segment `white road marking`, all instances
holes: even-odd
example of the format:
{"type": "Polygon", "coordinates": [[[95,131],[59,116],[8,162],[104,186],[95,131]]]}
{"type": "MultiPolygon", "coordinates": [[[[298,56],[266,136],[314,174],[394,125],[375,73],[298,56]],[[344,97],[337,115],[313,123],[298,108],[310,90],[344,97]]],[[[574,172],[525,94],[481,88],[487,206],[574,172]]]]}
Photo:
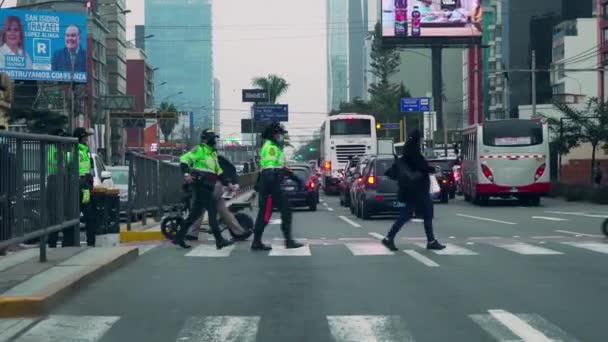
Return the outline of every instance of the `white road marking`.
{"type": "Polygon", "coordinates": [[[374,232],[369,232],[368,234],[373,237],[379,240],[383,240],[384,238],[385,237],[381,234],[374,232]]]}
{"type": "Polygon", "coordinates": [[[327,207],[329,205],[327,203],[323,202],[322,201],[322,205],[327,207]]]}
{"type": "Polygon", "coordinates": [[[221,250],[218,250],[215,245],[208,244],[204,244],[196,247],[186,254],[185,256],[190,257],[229,257],[234,248],[234,245],[222,248],[221,250]]]}
{"type": "Polygon", "coordinates": [[[562,230],[554,230],[557,232],[561,233],[574,235],[578,237],[584,236],[585,237],[603,237],[602,235],[592,234],[588,234],[577,232],[562,230]]]}
{"type": "Polygon", "coordinates": [[[340,215],[339,218],[340,218],[344,221],[355,227],[360,228],[361,226],[361,225],[355,222],[344,216],[340,215]]]}
{"type": "Polygon", "coordinates": [[[422,219],[415,218],[410,220],[412,221],[410,222],[418,223],[422,223],[425,221],[422,219]]]}
{"type": "Polygon", "coordinates": [[[138,245],[138,249],[139,253],[140,256],[159,246],[159,244],[146,244],[144,245],[138,245]]]}
{"type": "Polygon", "coordinates": [[[553,211],[545,211],[548,213],[566,215],[583,217],[594,218],[608,218],[608,215],[592,214],[590,214],[582,212],[573,212],[553,211]]]}
{"type": "MultiPolygon", "coordinates": [[[[450,244],[446,244],[446,248],[442,250],[430,250],[434,253],[440,255],[478,255],[478,253],[463,247],[449,243],[450,244]]],[[[416,243],[416,245],[422,248],[426,248],[426,244],[422,243],[416,243]]]]}
{"type": "Polygon", "coordinates": [[[352,237],[348,238],[338,238],[338,240],[345,241],[369,241],[370,239],[370,238],[352,237]]]}
{"type": "Polygon", "coordinates": [[[360,316],[352,315],[350,316],[327,316],[327,319],[331,334],[334,342],[354,342],[358,341],[373,342],[391,342],[395,341],[404,342],[415,342],[414,338],[409,332],[405,323],[400,316],[360,316]]]}
{"type": "Polygon", "coordinates": [[[462,214],[457,214],[457,216],[473,219],[484,221],[492,222],[510,225],[516,225],[517,223],[505,221],[498,220],[487,218],[475,216],[468,215],[462,214]]]}
{"type": "Polygon", "coordinates": [[[537,330],[526,322],[517,316],[511,313],[504,310],[488,310],[491,316],[497,320],[519,337],[525,342],[552,342],[554,341],[541,332],[537,330]]]}
{"type": "Polygon", "coordinates": [[[502,239],[502,237],[496,236],[489,236],[485,237],[471,237],[468,239],[475,240],[495,240],[502,239]]]}
{"type": "Polygon", "coordinates": [[[475,245],[475,243],[473,242],[466,242],[467,245],[475,245]]]}
{"type": "Polygon", "coordinates": [[[107,331],[119,320],[119,316],[79,316],[57,315],[52,315],[35,325],[24,334],[14,341],[19,342],[42,342],[65,341],[94,342],[100,340],[107,331]]]}
{"type": "Polygon", "coordinates": [[[562,255],[563,253],[561,252],[542,247],[536,246],[531,244],[523,243],[515,243],[511,244],[497,244],[494,246],[498,247],[503,248],[515,253],[525,255],[562,255]]]}
{"type": "Polygon", "coordinates": [[[449,239],[455,239],[455,236],[450,236],[449,239]]]}
{"type": "Polygon", "coordinates": [[[376,242],[369,243],[347,243],[345,244],[352,254],[356,256],[364,256],[385,255],[394,255],[394,252],[389,250],[381,244],[376,242]]]}
{"type": "Polygon", "coordinates": [[[269,256],[311,256],[311,252],[309,244],[302,247],[293,249],[288,249],[282,244],[273,244],[272,249],[269,254],[269,256]]]}
{"type": "Polygon", "coordinates": [[[566,237],[562,235],[559,236],[555,235],[554,235],[552,236],[533,236],[530,238],[535,239],[562,239],[566,237]]]}
{"type": "Polygon", "coordinates": [[[543,241],[540,241],[539,244],[544,244],[547,242],[543,241]]]}
{"type": "Polygon", "coordinates": [[[558,222],[563,221],[567,221],[567,219],[557,218],[553,217],[541,216],[532,216],[532,219],[544,220],[551,221],[556,221],[558,222]]]}
{"type": "Polygon", "coordinates": [[[278,225],[282,224],[282,222],[280,218],[278,219],[274,219],[270,220],[268,224],[271,225],[278,225]]]}
{"type": "Polygon", "coordinates": [[[181,330],[176,341],[207,342],[255,342],[258,330],[260,319],[258,316],[215,316],[211,317],[193,317],[189,318],[181,330]]]}
{"type": "Polygon", "coordinates": [[[438,264],[432,260],[421,254],[413,250],[404,250],[403,252],[407,254],[418,261],[429,267],[439,267],[439,264],[438,264]]]}
{"type": "Polygon", "coordinates": [[[327,210],[331,212],[335,211],[334,210],[333,208],[329,208],[328,206],[327,210]]]}
{"type": "Polygon", "coordinates": [[[608,254],[608,244],[606,243],[584,242],[562,242],[562,244],[569,245],[575,247],[584,249],[599,253],[608,254]]]}
{"type": "Polygon", "coordinates": [[[514,238],[520,238],[520,236],[516,235],[514,236],[512,237],[514,238]]]}

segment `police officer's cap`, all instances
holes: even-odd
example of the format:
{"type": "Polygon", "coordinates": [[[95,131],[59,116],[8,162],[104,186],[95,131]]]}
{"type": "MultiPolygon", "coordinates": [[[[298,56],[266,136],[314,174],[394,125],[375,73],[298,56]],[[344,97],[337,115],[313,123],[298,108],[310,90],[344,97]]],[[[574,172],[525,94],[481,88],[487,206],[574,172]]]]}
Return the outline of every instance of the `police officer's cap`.
{"type": "Polygon", "coordinates": [[[73,132],[73,137],[81,139],[80,138],[88,137],[94,134],[90,131],[82,127],[77,127],[73,132]]]}
{"type": "Polygon", "coordinates": [[[219,134],[218,136],[212,129],[206,129],[202,131],[200,138],[202,140],[210,140],[214,138],[219,138],[219,134]]]}

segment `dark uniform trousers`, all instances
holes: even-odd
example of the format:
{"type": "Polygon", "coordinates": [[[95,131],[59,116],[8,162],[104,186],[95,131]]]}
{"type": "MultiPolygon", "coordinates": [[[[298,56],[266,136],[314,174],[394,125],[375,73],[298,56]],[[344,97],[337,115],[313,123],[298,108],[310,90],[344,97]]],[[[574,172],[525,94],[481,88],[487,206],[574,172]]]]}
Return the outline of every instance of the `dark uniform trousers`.
{"type": "Polygon", "coordinates": [[[279,207],[281,217],[281,229],[285,239],[292,240],[291,225],[292,217],[286,194],[281,190],[281,183],[284,176],[282,171],[269,170],[261,172],[258,180],[257,189],[259,193],[260,200],[259,204],[260,208],[255,222],[254,241],[260,242],[265,228],[271,218],[273,206],[279,207]]]}
{"type": "Polygon", "coordinates": [[[176,241],[183,241],[189,229],[193,224],[202,214],[204,209],[207,211],[209,220],[209,225],[216,241],[216,243],[223,240],[217,218],[217,208],[213,194],[215,185],[210,185],[210,182],[204,180],[196,177],[192,184],[192,188],[193,198],[190,210],[186,219],[182,223],[176,237],[176,241]]]}
{"type": "Polygon", "coordinates": [[[86,229],[86,234],[87,246],[95,246],[96,238],[96,231],[97,225],[92,223],[95,218],[92,212],[92,202],[93,179],[93,175],[86,175],[84,176],[80,176],[80,185],[79,198],[80,212],[82,213],[84,222],[86,229]],[[90,191],[90,198],[89,203],[85,204],[83,202],[83,190],[87,189],[90,191]]]}
{"type": "MultiPolygon", "coordinates": [[[[59,212],[60,206],[57,197],[57,193],[68,193],[65,191],[66,181],[67,177],[64,177],[64,181],[60,183],[60,179],[58,175],[49,175],[47,178],[47,198],[46,205],[48,214],[47,216],[50,225],[54,225],[62,223],[69,215],[69,209],[68,205],[69,201],[64,201],[64,210],[63,214],[59,212]]],[[[62,240],[62,246],[65,247],[76,246],[74,230],[79,228],[70,227],[62,230],[63,239],[62,240]]],[[[57,246],[59,232],[54,232],[49,235],[48,240],[49,247],[53,248],[57,246]]]]}

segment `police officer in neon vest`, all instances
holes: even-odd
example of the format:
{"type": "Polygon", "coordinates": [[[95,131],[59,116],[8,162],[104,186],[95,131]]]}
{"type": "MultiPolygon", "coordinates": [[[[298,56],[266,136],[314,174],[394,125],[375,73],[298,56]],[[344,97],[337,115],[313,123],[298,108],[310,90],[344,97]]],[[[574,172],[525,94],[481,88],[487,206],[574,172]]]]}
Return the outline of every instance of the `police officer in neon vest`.
{"type": "Polygon", "coordinates": [[[219,228],[217,220],[217,207],[213,194],[217,180],[231,187],[233,191],[238,190],[238,185],[230,183],[219,164],[216,151],[216,142],[219,137],[216,133],[209,129],[205,129],[201,135],[201,143],[188,152],[181,156],[180,163],[186,183],[191,183],[194,199],[187,218],[181,223],[180,228],[173,241],[173,243],[183,248],[190,248],[191,246],[185,243],[185,237],[189,229],[192,225],[201,215],[204,209],[206,209],[209,217],[209,224],[215,239],[217,250],[231,245],[235,242],[224,239],[219,228]]]}
{"type": "Polygon", "coordinates": [[[304,246],[293,239],[291,227],[291,211],[288,205],[286,196],[281,188],[281,184],[285,177],[292,179],[302,186],[302,181],[289,170],[286,167],[286,162],[283,150],[286,131],[277,123],[273,123],[267,127],[262,136],[266,140],[260,152],[260,173],[256,189],[259,193],[260,201],[260,207],[255,225],[254,237],[251,249],[256,250],[267,251],[272,248],[262,242],[262,235],[271,217],[273,205],[279,206],[281,214],[281,229],[285,239],[285,248],[298,248],[304,246]]]}
{"type": "Polygon", "coordinates": [[[79,174],[80,188],[80,210],[83,215],[86,228],[86,232],[87,246],[95,246],[96,236],[95,226],[89,223],[93,220],[92,219],[89,208],[90,196],[94,185],[94,181],[93,177],[94,169],[93,159],[87,145],[88,139],[92,134],[83,127],[77,127],[73,133],[73,137],[78,139],[79,174]]]}
{"type": "MultiPolygon", "coordinates": [[[[52,225],[60,224],[64,217],[64,213],[59,213],[58,208],[57,193],[66,193],[61,186],[65,186],[67,178],[68,155],[67,151],[63,153],[63,163],[59,166],[58,143],[52,143],[47,150],[47,200],[48,219],[52,225]],[[63,168],[64,172],[59,172],[59,167],[63,168]],[[60,180],[60,175],[62,176],[60,180]]],[[[66,247],[70,246],[74,246],[74,239],[75,235],[73,226],[72,228],[67,228],[62,230],[63,238],[62,246],[66,247]]],[[[49,233],[48,241],[49,247],[54,248],[57,246],[59,232],[49,233]]],[[[54,131],[53,135],[61,137],[69,137],[65,130],[60,128],[54,131]]],[[[64,211],[68,210],[67,205],[64,203],[64,211]]]]}

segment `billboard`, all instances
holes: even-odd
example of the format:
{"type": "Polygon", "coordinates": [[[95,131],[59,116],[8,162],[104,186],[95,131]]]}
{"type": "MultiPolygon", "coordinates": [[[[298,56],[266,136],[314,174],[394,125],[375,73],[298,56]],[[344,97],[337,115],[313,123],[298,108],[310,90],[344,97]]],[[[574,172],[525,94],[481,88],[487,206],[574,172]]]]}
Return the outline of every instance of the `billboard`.
{"type": "Polygon", "coordinates": [[[87,82],[87,53],[86,49],[87,25],[86,16],[82,14],[23,10],[3,9],[0,13],[0,72],[7,72],[12,79],[67,82],[72,80],[72,69],[73,69],[73,82],[87,82]]]}
{"type": "Polygon", "coordinates": [[[382,0],[382,21],[383,37],[402,40],[405,44],[409,39],[413,42],[420,42],[438,40],[449,43],[451,39],[466,42],[465,38],[471,43],[471,39],[480,41],[482,34],[482,11],[481,0],[382,0]]]}

